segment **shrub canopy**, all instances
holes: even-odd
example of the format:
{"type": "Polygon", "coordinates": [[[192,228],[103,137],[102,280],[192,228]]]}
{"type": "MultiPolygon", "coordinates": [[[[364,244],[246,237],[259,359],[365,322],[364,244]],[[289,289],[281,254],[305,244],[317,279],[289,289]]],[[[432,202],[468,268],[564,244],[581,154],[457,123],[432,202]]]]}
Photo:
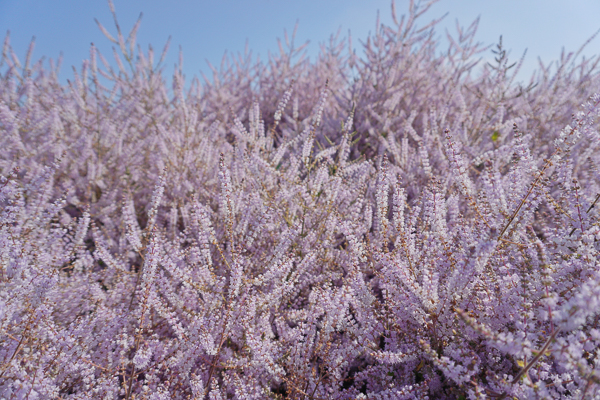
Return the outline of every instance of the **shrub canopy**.
{"type": "Polygon", "coordinates": [[[496,63],[481,66],[478,57],[489,49],[475,42],[477,21],[449,38],[447,51],[440,51],[434,22],[422,25],[419,18],[432,3],[411,3],[406,15],[389,26],[379,26],[363,45],[364,56],[356,56],[349,40],[333,37],[314,63],[302,56],[302,49],[289,46],[263,64],[242,56],[227,60],[210,80],[186,82],[179,69],[167,83],[161,61],[155,63],[153,51],[135,50],[135,33],[126,39],[116,25],[116,69],[92,46],[89,57],[67,85],[60,84],[56,67],[17,61],[6,39],[0,73],[0,394],[5,398],[208,399],[341,399],[478,398],[508,396],[520,398],[587,398],[600,394],[598,365],[600,292],[598,200],[600,196],[599,74],[598,58],[578,60],[577,54],[567,53],[553,66],[541,66],[527,86],[514,82],[519,65],[510,63],[501,42],[495,47],[496,63]]]}

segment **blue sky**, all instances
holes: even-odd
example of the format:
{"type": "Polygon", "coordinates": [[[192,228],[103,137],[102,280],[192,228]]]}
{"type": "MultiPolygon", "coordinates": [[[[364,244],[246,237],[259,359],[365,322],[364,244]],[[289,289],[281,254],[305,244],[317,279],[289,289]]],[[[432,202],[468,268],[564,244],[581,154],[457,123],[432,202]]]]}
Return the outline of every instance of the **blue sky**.
{"type": "MultiPolygon", "coordinates": [[[[298,20],[297,45],[309,40],[308,55],[313,57],[318,53],[319,45],[340,28],[344,36],[350,29],[357,49],[357,39],[365,39],[374,28],[378,9],[383,23],[391,24],[390,0],[154,0],[113,0],[122,29],[128,32],[141,12],[144,14],[137,41],[146,49],[149,43],[160,53],[168,37],[173,36],[167,60],[167,71],[171,72],[178,59],[178,47],[182,46],[184,58],[184,71],[188,79],[202,71],[209,75],[206,60],[218,66],[226,50],[234,54],[243,51],[247,42],[254,55],[266,60],[269,52],[278,52],[277,37],[283,38],[284,28],[290,33],[298,20]]],[[[481,17],[477,37],[480,42],[493,45],[502,34],[505,47],[511,51],[511,58],[517,61],[527,47],[528,51],[521,78],[528,77],[537,65],[537,57],[547,62],[558,59],[562,48],[574,52],[600,28],[600,0],[440,0],[421,21],[425,22],[449,12],[437,32],[442,36],[446,27],[453,32],[456,19],[464,26],[468,26],[477,16],[481,17]]],[[[60,78],[64,80],[72,75],[71,65],[79,67],[82,60],[88,58],[90,42],[94,42],[108,59],[112,59],[111,45],[95,24],[94,17],[113,33],[114,28],[106,0],[0,0],[0,37],[4,38],[7,30],[11,32],[11,42],[19,57],[23,60],[32,36],[36,37],[34,60],[43,56],[56,59],[62,51],[64,59],[60,78]]],[[[584,54],[589,57],[600,53],[600,35],[586,47],[584,54]]],[[[408,0],[395,0],[398,15],[408,10],[408,0]]]]}

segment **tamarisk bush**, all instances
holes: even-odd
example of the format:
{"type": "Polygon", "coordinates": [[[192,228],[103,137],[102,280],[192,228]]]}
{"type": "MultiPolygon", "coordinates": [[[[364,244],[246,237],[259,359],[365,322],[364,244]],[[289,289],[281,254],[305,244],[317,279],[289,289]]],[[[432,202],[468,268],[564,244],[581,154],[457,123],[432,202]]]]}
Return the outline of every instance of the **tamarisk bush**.
{"type": "Polygon", "coordinates": [[[555,65],[542,65],[526,87],[514,82],[516,74],[500,41],[495,51],[496,61],[476,71],[478,55],[489,49],[474,42],[477,22],[449,37],[449,49],[439,53],[434,21],[421,26],[419,17],[433,4],[411,3],[406,15],[398,19],[392,3],[394,26],[380,26],[364,44],[363,58],[354,53],[351,41],[334,37],[313,63],[291,42],[264,64],[244,56],[224,61],[211,80],[186,82],[180,69],[176,69],[168,88],[161,60],[135,46],[136,25],[127,39],[116,22],[117,38],[101,27],[118,48],[114,69],[92,45],[89,58],[65,86],[58,81],[58,66],[19,61],[5,39],[0,78],[0,392],[5,399],[340,399],[593,398],[600,395],[600,299],[599,238],[600,158],[598,58],[577,60],[577,54],[565,53],[555,65]]]}

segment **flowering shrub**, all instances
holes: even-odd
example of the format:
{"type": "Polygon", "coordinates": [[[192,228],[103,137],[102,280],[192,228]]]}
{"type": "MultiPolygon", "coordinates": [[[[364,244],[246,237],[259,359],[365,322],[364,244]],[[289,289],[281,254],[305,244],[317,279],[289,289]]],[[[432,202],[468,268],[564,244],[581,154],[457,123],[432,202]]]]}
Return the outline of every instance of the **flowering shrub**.
{"type": "Polygon", "coordinates": [[[500,42],[494,63],[475,75],[476,56],[487,49],[473,42],[477,23],[449,38],[450,48],[442,54],[436,50],[435,21],[420,28],[417,21],[429,4],[415,5],[392,27],[380,26],[364,45],[364,58],[358,58],[345,42],[334,38],[313,64],[292,47],[263,64],[240,58],[214,72],[213,81],[186,83],[180,69],[172,77],[172,89],[167,88],[161,61],[155,64],[153,51],[135,50],[135,32],[126,40],[117,24],[117,38],[107,35],[121,50],[115,71],[92,46],[90,57],[67,86],[59,84],[56,67],[19,62],[5,41],[0,88],[0,391],[2,398],[59,399],[228,399],[591,398],[600,394],[600,278],[599,259],[600,137],[597,120],[600,108],[598,58],[575,63],[575,54],[564,55],[555,69],[543,65],[528,87],[519,86],[500,42]]]}

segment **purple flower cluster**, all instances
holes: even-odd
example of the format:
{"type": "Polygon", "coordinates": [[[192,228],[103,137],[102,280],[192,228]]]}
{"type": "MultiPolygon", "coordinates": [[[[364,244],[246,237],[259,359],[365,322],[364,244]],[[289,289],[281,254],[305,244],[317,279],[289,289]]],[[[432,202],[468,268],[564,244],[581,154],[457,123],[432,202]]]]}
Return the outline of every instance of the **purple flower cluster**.
{"type": "Polygon", "coordinates": [[[161,60],[135,47],[135,34],[108,36],[117,46],[115,70],[92,45],[90,56],[67,86],[59,83],[56,66],[17,60],[6,39],[0,66],[0,397],[8,399],[361,399],[594,398],[600,395],[600,136],[599,58],[579,60],[569,52],[554,66],[542,66],[527,87],[514,82],[518,66],[510,65],[500,41],[496,61],[476,73],[478,54],[489,49],[474,42],[477,22],[450,38],[448,50],[440,52],[432,23],[419,26],[420,16],[432,4],[411,4],[407,13],[391,27],[381,25],[364,44],[364,57],[358,58],[349,41],[334,37],[312,64],[291,44],[263,64],[244,57],[227,60],[210,80],[187,82],[177,69],[168,88],[161,60]]]}

